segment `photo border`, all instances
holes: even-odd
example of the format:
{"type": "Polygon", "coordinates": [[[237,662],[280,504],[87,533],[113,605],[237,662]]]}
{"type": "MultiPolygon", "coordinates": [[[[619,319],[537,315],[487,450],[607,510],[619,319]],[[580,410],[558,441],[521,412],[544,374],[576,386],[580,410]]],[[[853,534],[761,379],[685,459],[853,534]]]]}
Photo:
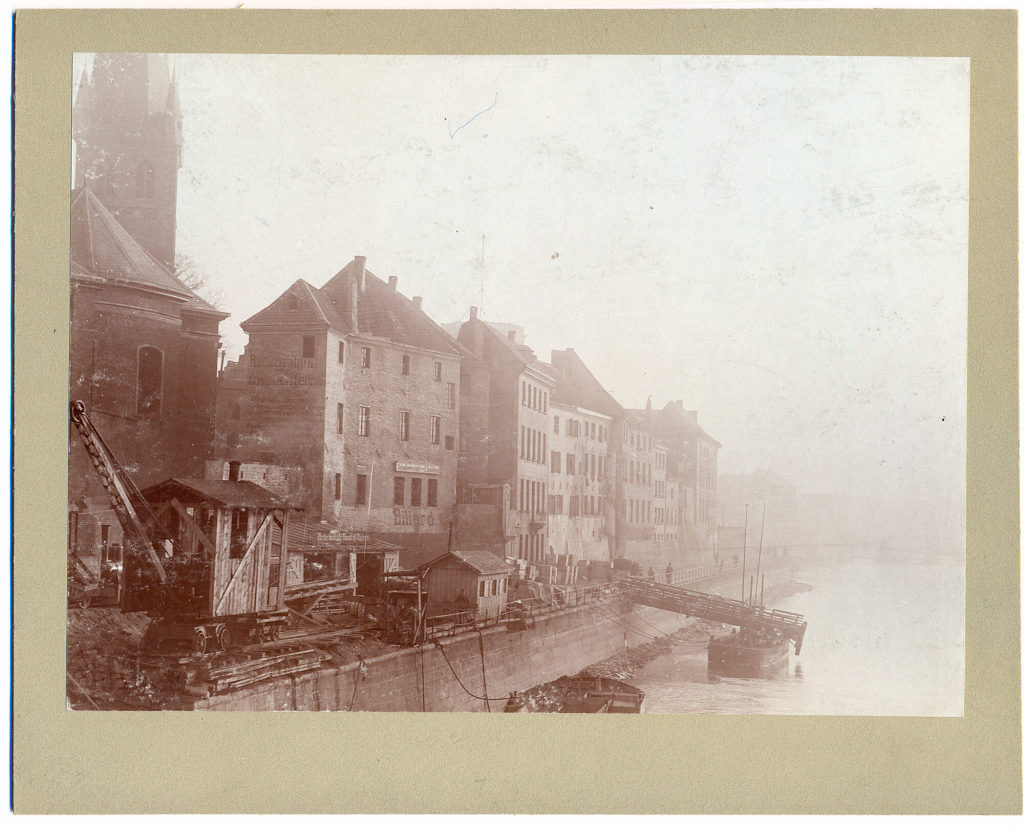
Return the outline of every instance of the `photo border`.
{"type": "Polygon", "coordinates": [[[1021,813],[1020,606],[1018,459],[1017,116],[1017,14],[1013,11],[804,10],[460,11],[160,11],[30,10],[15,17],[14,541],[13,742],[15,812],[23,813],[333,812],[680,813],[1021,813]],[[968,264],[966,689],[964,718],[489,715],[426,713],[224,713],[66,711],[64,661],[66,616],[68,255],[72,52],[406,53],[410,54],[759,54],[955,56],[971,59],[970,235],[968,264]]]}

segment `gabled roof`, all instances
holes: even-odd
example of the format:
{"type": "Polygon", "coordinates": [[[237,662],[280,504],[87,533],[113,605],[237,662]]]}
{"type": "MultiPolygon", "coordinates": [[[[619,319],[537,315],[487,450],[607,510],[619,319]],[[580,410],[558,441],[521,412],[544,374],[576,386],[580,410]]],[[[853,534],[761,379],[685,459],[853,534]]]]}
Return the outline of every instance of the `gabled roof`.
{"type": "Polygon", "coordinates": [[[357,324],[353,327],[351,310],[352,282],[357,277],[354,259],[319,289],[302,280],[298,280],[268,306],[244,321],[241,326],[246,332],[257,327],[268,327],[323,325],[342,333],[359,334],[386,339],[400,345],[460,356],[466,351],[456,341],[409,299],[370,272],[365,270],[363,284],[356,301],[357,324]],[[295,310],[291,309],[292,298],[297,300],[295,310]]]}
{"type": "Polygon", "coordinates": [[[625,410],[598,381],[583,362],[571,348],[563,351],[552,351],[551,358],[557,377],[552,394],[552,401],[578,406],[601,413],[614,418],[625,415],[625,410]]]}
{"type": "Polygon", "coordinates": [[[449,555],[483,575],[510,573],[514,568],[493,554],[484,550],[474,551],[467,551],[453,550],[442,555],[433,561],[435,564],[449,555]]]}
{"type": "Polygon", "coordinates": [[[185,285],[142,247],[115,218],[86,185],[72,192],[70,247],[72,276],[125,284],[159,292],[182,302],[182,309],[226,318],[228,314],[218,310],[185,285]]]}
{"type": "Polygon", "coordinates": [[[149,502],[166,500],[172,497],[188,502],[203,501],[229,507],[275,509],[286,508],[297,510],[302,508],[287,503],[266,489],[250,481],[213,480],[184,478],[171,478],[150,487],[141,492],[144,498],[149,502]]]}

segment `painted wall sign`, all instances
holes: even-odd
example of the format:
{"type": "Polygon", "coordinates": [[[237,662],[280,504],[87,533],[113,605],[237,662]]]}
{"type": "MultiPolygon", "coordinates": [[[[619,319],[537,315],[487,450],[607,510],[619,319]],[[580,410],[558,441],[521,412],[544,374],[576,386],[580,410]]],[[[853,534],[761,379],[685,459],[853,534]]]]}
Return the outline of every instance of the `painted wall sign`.
{"type": "Polygon", "coordinates": [[[395,466],[396,472],[427,474],[441,474],[441,465],[426,463],[408,462],[396,461],[395,466]]]}
{"type": "Polygon", "coordinates": [[[432,527],[440,524],[440,518],[435,512],[428,510],[422,510],[411,508],[394,507],[393,512],[395,526],[407,526],[432,527]]]}

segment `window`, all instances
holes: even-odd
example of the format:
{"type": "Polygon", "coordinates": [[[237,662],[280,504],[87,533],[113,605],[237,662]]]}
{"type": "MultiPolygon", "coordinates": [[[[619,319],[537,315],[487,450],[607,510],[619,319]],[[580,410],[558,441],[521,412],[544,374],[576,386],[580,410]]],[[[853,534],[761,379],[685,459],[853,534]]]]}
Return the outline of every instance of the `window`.
{"type": "Polygon", "coordinates": [[[367,504],[367,476],[363,474],[356,474],[356,494],[355,505],[359,506],[367,504]]]}
{"type": "Polygon", "coordinates": [[[604,478],[604,456],[598,456],[598,469],[597,476],[599,480],[604,478]]]}
{"type": "Polygon", "coordinates": [[[343,403],[337,403],[337,433],[342,435],[343,431],[343,419],[344,407],[343,403]]]}
{"type": "Polygon", "coordinates": [[[410,357],[407,355],[402,355],[402,375],[409,375],[410,371],[410,357]]]}
{"type": "Polygon", "coordinates": [[[554,415],[553,420],[553,433],[558,435],[559,431],[559,417],[554,415]]]}
{"type": "Polygon", "coordinates": [[[338,346],[338,363],[343,365],[344,361],[344,357],[345,345],[344,341],[339,341],[338,346]]]}
{"type": "Polygon", "coordinates": [[[287,300],[287,307],[288,311],[293,312],[297,311],[299,306],[298,298],[293,295],[290,295],[287,300]]]}
{"type": "Polygon", "coordinates": [[[233,559],[243,558],[247,546],[248,534],[248,510],[239,508],[231,510],[230,549],[229,556],[233,559]]]}
{"type": "Polygon", "coordinates": [[[409,437],[410,413],[406,411],[400,412],[399,435],[400,440],[404,441],[408,441],[409,437]]]}
{"type": "Polygon", "coordinates": [[[566,454],[565,458],[566,462],[566,474],[573,475],[576,473],[576,458],[574,454],[566,454]]]}
{"type": "Polygon", "coordinates": [[[446,395],[447,407],[450,411],[455,409],[455,384],[450,382],[446,386],[446,395]]]}
{"type": "Polygon", "coordinates": [[[341,500],[341,495],[342,477],[340,473],[334,474],[334,500],[341,500]]]}
{"type": "Polygon", "coordinates": [[[571,495],[569,502],[569,516],[572,517],[579,516],[580,503],[579,502],[579,495],[571,495]]]}
{"type": "Polygon", "coordinates": [[[361,347],[361,368],[371,368],[371,352],[369,347],[361,347]]]}
{"type": "Polygon", "coordinates": [[[369,436],[370,432],[370,407],[360,406],[359,411],[359,423],[358,432],[360,436],[369,436]]]}
{"type": "Polygon", "coordinates": [[[315,338],[312,336],[302,336],[302,358],[313,358],[315,354],[315,338]]]}
{"type": "Polygon", "coordinates": [[[524,380],[522,383],[522,405],[527,405],[527,395],[528,393],[526,384],[524,380]]]}
{"type": "Polygon", "coordinates": [[[554,515],[559,515],[563,513],[563,495],[549,495],[549,512],[554,515]]]}
{"type": "Polygon", "coordinates": [[[418,478],[412,478],[411,483],[411,505],[419,507],[422,503],[422,479],[418,478]]]}
{"type": "Polygon", "coordinates": [[[394,505],[399,506],[405,506],[405,478],[396,476],[394,479],[394,505]]]}
{"type": "Polygon", "coordinates": [[[434,380],[438,382],[442,381],[442,371],[443,367],[441,362],[435,362],[434,367],[434,380]]]}
{"type": "Polygon", "coordinates": [[[454,450],[454,437],[450,435],[446,435],[445,440],[445,449],[449,451],[454,450]]]}
{"type": "Polygon", "coordinates": [[[486,581],[482,580],[479,583],[479,597],[485,597],[486,581]]]}
{"type": "Polygon", "coordinates": [[[435,479],[429,479],[427,482],[427,506],[432,507],[436,507],[438,503],[438,481],[435,479]]]}
{"type": "Polygon", "coordinates": [[[150,346],[144,346],[138,349],[137,360],[137,398],[136,403],[138,416],[157,418],[161,417],[163,353],[157,348],[150,346]]]}
{"type": "Polygon", "coordinates": [[[440,430],[441,420],[439,416],[431,416],[430,427],[430,440],[431,444],[440,445],[440,430]]]}
{"type": "Polygon", "coordinates": [[[520,449],[520,459],[526,459],[526,430],[525,426],[521,426],[520,449]]]}
{"type": "Polygon", "coordinates": [[[550,455],[551,459],[551,471],[554,473],[561,473],[561,452],[552,451],[550,455]]]}

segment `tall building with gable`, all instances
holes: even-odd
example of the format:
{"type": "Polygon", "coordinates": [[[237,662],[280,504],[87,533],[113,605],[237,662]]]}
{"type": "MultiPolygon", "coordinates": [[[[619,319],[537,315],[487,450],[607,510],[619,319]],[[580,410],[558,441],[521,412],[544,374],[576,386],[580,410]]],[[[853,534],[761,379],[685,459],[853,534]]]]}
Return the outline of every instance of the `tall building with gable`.
{"type": "Polygon", "coordinates": [[[170,72],[166,54],[96,54],[91,67],[82,74],[73,108],[72,135],[75,142],[75,187],[88,186],[123,228],[155,259],[170,269],[174,269],[178,170],[183,160],[182,116],[175,81],[170,72]]]}
{"type": "Polygon", "coordinates": [[[420,297],[407,298],[398,292],[395,276],[385,282],[366,269],[366,258],[358,255],[320,288],[300,279],[259,312],[241,323],[249,341],[238,362],[229,363],[223,371],[218,416],[218,457],[241,462],[257,483],[270,484],[275,474],[306,507],[306,520],[413,549],[445,550],[455,501],[459,422],[460,364],[464,349],[423,312],[420,297]],[[298,476],[281,470],[298,469],[298,476]]]}
{"type": "Polygon", "coordinates": [[[468,506],[481,503],[485,492],[508,491],[507,503],[499,492],[490,502],[494,508],[492,532],[481,528],[471,533],[464,524],[460,536],[466,543],[489,537],[486,549],[499,556],[540,563],[551,557],[547,513],[550,484],[548,463],[551,440],[551,395],[554,385],[554,373],[522,341],[520,329],[510,325],[499,328],[478,318],[477,308],[472,307],[469,320],[460,326],[458,340],[468,353],[462,364],[460,405],[461,419],[459,470],[459,502],[468,506]]]}

